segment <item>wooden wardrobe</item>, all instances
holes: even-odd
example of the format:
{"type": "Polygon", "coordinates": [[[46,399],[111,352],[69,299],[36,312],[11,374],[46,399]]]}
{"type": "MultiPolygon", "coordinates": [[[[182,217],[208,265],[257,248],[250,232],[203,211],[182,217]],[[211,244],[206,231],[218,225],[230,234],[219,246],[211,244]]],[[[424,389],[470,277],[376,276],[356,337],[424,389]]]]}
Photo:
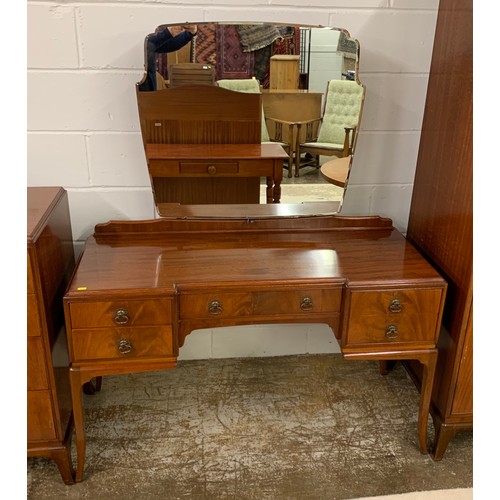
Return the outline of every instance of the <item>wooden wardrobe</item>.
{"type": "Polygon", "coordinates": [[[473,349],[472,316],[472,239],[473,219],[472,196],[473,189],[472,158],[472,89],[473,85],[472,64],[472,0],[440,0],[431,67],[408,228],[407,236],[434,265],[448,281],[448,290],[439,345],[440,350],[432,401],[432,411],[436,433],[433,453],[436,460],[441,459],[451,438],[459,431],[472,429],[473,404],[472,391],[472,353],[473,349]]]}

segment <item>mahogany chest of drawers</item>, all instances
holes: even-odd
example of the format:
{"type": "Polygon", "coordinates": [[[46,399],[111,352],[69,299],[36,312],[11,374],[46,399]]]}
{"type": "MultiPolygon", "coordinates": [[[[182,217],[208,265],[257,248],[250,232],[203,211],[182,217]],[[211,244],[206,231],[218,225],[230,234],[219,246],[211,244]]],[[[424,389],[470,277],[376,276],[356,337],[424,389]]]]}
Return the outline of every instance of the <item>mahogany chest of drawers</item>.
{"type": "Polygon", "coordinates": [[[71,417],[71,401],[68,372],[69,366],[64,329],[62,297],[74,267],[74,254],[67,194],[62,188],[54,187],[28,187],[27,200],[27,346],[27,456],[41,456],[52,458],[56,463],[66,484],[74,483],[70,451],[72,426],[71,417]],[[62,354],[58,357],[54,355],[56,349],[62,354]]]}

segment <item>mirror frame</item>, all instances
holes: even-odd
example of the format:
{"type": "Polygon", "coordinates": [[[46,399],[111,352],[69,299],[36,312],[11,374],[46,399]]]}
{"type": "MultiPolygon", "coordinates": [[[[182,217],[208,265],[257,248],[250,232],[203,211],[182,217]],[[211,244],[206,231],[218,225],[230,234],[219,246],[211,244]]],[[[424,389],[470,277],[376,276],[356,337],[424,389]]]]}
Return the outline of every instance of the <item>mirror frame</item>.
{"type": "MultiPolygon", "coordinates": [[[[345,196],[352,165],[353,155],[349,155],[348,159],[343,161],[343,170],[346,176],[340,201],[322,202],[312,201],[305,201],[299,204],[291,203],[245,205],[238,205],[239,213],[235,215],[231,214],[234,204],[228,205],[181,205],[169,204],[164,208],[154,200],[159,216],[164,217],[205,218],[219,217],[238,218],[259,218],[291,216],[293,217],[330,215],[340,213],[345,196]]],[[[136,85],[137,94],[149,91],[141,90],[147,78],[148,64],[148,40],[151,36],[156,35],[166,28],[176,28],[181,29],[188,25],[224,25],[228,26],[235,25],[269,25],[281,27],[290,27],[309,29],[313,28],[336,31],[347,40],[355,44],[354,70],[354,78],[343,78],[354,80],[361,85],[359,78],[360,45],[358,40],[351,37],[347,29],[320,25],[300,25],[293,23],[268,23],[251,21],[247,22],[235,22],[231,21],[217,22],[203,21],[199,22],[193,22],[162,24],[157,27],[154,32],[146,36],[144,43],[144,76],[136,85]]],[[[327,181],[338,186],[343,186],[339,179],[330,180],[322,174],[327,181]]],[[[190,62],[193,58],[192,42],[190,49],[190,62]]],[[[321,109],[321,117],[323,114],[323,103],[321,109]]],[[[153,180],[150,176],[152,188],[153,180]]]]}

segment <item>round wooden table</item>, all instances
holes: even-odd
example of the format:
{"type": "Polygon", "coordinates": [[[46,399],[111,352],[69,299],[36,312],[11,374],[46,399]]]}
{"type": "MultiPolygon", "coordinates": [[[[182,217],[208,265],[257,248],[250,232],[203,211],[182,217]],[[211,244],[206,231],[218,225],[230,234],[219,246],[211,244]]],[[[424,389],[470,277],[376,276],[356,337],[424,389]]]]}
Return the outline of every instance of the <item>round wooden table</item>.
{"type": "Polygon", "coordinates": [[[320,171],[323,178],[328,182],[337,186],[341,187],[345,187],[347,179],[352,158],[352,155],[348,155],[348,156],[340,158],[336,158],[325,163],[320,167],[320,171]]]}

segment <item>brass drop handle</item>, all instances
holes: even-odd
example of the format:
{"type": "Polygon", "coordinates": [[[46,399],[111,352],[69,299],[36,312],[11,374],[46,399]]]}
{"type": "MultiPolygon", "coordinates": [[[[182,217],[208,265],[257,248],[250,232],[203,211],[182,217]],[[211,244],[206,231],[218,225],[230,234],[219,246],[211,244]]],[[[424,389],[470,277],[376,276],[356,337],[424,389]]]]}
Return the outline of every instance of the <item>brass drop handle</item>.
{"type": "Polygon", "coordinates": [[[302,298],[300,305],[301,310],[305,311],[309,311],[313,309],[313,302],[311,298],[307,296],[302,298]]]}
{"type": "Polygon", "coordinates": [[[207,169],[207,172],[211,175],[212,175],[216,174],[217,170],[216,166],[214,165],[209,165],[207,169]]]}
{"type": "Polygon", "coordinates": [[[125,308],[120,308],[115,311],[115,313],[114,320],[116,324],[121,325],[127,324],[129,320],[128,312],[125,308]]]}
{"type": "Polygon", "coordinates": [[[403,305],[400,300],[401,299],[395,298],[393,299],[392,299],[389,305],[389,311],[392,313],[398,313],[402,311],[403,309],[403,305]]]}
{"type": "Polygon", "coordinates": [[[393,340],[397,338],[399,333],[396,325],[391,324],[386,327],[386,329],[385,334],[387,339],[393,340]]]}
{"type": "Polygon", "coordinates": [[[132,351],[132,345],[128,339],[120,339],[118,342],[117,348],[121,355],[122,354],[126,354],[132,351]]]}
{"type": "Polygon", "coordinates": [[[222,305],[218,300],[214,300],[210,302],[208,308],[210,314],[213,315],[220,315],[222,312],[222,305]]]}

